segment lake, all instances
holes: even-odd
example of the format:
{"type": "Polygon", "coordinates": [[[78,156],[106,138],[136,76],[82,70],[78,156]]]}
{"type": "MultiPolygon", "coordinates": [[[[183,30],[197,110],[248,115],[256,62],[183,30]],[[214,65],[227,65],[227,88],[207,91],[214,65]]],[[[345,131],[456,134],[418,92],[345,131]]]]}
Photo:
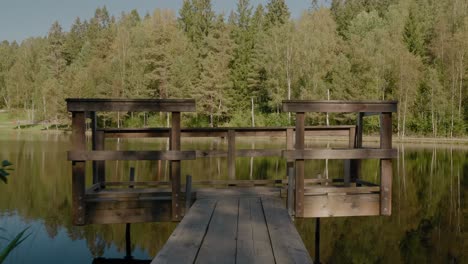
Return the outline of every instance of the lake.
{"type": "MultiPolygon", "coordinates": [[[[391,216],[321,218],[321,263],[468,263],[468,239],[466,231],[468,194],[468,145],[434,145],[394,144],[399,153],[399,158],[394,160],[393,195],[393,211],[391,216]]],[[[66,151],[70,149],[70,135],[61,133],[32,133],[13,131],[2,131],[0,135],[0,160],[7,159],[15,165],[7,184],[0,183],[0,227],[6,230],[1,232],[0,237],[12,238],[26,227],[31,235],[8,257],[6,263],[93,263],[93,258],[123,258],[125,254],[125,224],[77,226],[71,225],[71,162],[67,161],[66,151]]],[[[175,223],[142,223],[131,225],[132,256],[137,259],[152,259],[163,245],[175,227],[175,223]]],[[[286,162],[279,158],[237,158],[236,163],[237,179],[280,179],[286,176],[286,162]]],[[[135,167],[137,181],[168,179],[166,162],[128,162],[116,161],[106,164],[107,180],[128,180],[129,167],[135,167]]],[[[227,179],[227,163],[225,158],[209,158],[182,162],[182,175],[191,174],[195,180],[206,179],[227,179]]],[[[156,150],[166,148],[166,139],[142,139],[138,140],[106,141],[108,149],[156,150]]],[[[226,149],[227,143],[221,139],[182,139],[182,149],[226,149]]],[[[312,256],[314,252],[315,219],[296,220],[296,226],[312,256]]],[[[251,140],[247,139],[238,141],[239,148],[285,148],[284,139],[270,139],[251,140]]],[[[378,160],[363,161],[363,178],[369,181],[378,182],[378,160]]],[[[324,175],[326,166],[324,161],[307,161],[306,166],[307,177],[316,177],[318,173],[324,175]]],[[[331,178],[343,177],[343,161],[329,161],[328,172],[331,178]]],[[[308,146],[343,146],[345,142],[335,141],[326,142],[316,140],[308,142],[308,146]]],[[[7,244],[4,240],[0,240],[1,249],[7,244]]],[[[91,177],[87,177],[87,183],[91,183],[91,177]]],[[[92,171],[89,165],[87,171],[92,171]]]]}

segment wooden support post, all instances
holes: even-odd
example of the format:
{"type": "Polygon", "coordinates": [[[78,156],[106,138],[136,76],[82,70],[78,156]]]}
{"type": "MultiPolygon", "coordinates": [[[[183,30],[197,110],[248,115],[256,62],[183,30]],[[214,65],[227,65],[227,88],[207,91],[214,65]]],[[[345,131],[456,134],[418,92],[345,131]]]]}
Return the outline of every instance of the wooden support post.
{"type": "MultiPolygon", "coordinates": [[[[381,215],[391,215],[392,203],[392,159],[381,159],[380,162],[381,187],[380,198],[380,211],[381,215]]],[[[392,117],[390,112],[385,112],[380,115],[380,148],[385,149],[392,149],[392,117]]]]}
{"type": "Polygon", "coordinates": [[[228,175],[229,179],[236,179],[236,170],[235,166],[236,162],[236,145],[235,130],[228,130],[228,136],[227,134],[228,142],[228,154],[227,158],[228,166],[228,175]]]}
{"type": "Polygon", "coordinates": [[[320,264],[320,218],[316,218],[315,235],[315,249],[314,264],[320,264]]]}
{"type": "MultiPolygon", "coordinates": [[[[181,219],[180,215],[181,213],[179,197],[180,197],[181,181],[181,176],[180,161],[171,161],[171,175],[172,197],[172,221],[178,221],[181,219]]],[[[180,112],[172,112],[172,120],[170,138],[170,150],[180,150],[181,135],[180,130],[180,112]]]]}
{"type": "Polygon", "coordinates": [[[295,179],[295,174],[294,167],[288,167],[288,183],[287,202],[287,206],[288,212],[291,217],[295,215],[294,208],[294,198],[295,191],[294,193],[295,179]]]}
{"type": "MultiPolygon", "coordinates": [[[[352,160],[344,160],[344,186],[349,186],[350,184],[353,172],[354,161],[352,160]]],[[[355,145],[356,129],[355,127],[350,127],[349,130],[349,139],[348,148],[352,149],[355,145]]]]}
{"type": "MultiPolygon", "coordinates": [[[[96,136],[97,126],[97,121],[96,112],[92,111],[93,112],[89,112],[89,113],[91,120],[92,141],[92,150],[96,150],[97,140],[96,136]]],[[[98,181],[98,174],[97,169],[98,165],[97,165],[96,161],[92,161],[92,172],[93,170],[92,179],[92,184],[96,184],[98,181]]]]}
{"type": "Polygon", "coordinates": [[[192,177],[191,175],[187,175],[186,178],[185,199],[186,202],[185,207],[185,215],[187,214],[191,206],[192,190],[192,177]]]}
{"type": "MultiPolygon", "coordinates": [[[[83,225],[86,223],[85,214],[86,210],[85,205],[85,161],[72,161],[72,213],[73,223],[76,225],[83,225]]],[[[86,128],[85,117],[85,112],[72,112],[72,146],[73,150],[86,150],[86,143],[85,132],[86,128]]]]}
{"type": "MultiPolygon", "coordinates": [[[[354,134],[354,148],[362,148],[363,128],[363,121],[364,113],[358,113],[357,118],[357,122],[354,134]]],[[[360,175],[361,165],[361,160],[351,160],[350,175],[351,179],[349,180],[354,183],[355,183],[357,179],[359,179],[360,175]]]]}
{"type": "MultiPolygon", "coordinates": [[[[295,164],[296,168],[295,177],[295,190],[296,188],[295,197],[295,213],[296,217],[304,217],[304,172],[305,166],[303,158],[302,160],[296,160],[295,164]]],[[[295,146],[295,150],[303,150],[305,147],[305,112],[297,112],[296,115],[296,123],[295,146]]]]}
{"type": "MultiPolygon", "coordinates": [[[[290,128],[287,128],[286,131],[286,149],[289,150],[293,150],[294,148],[294,129],[290,128]]],[[[288,159],[287,162],[287,173],[289,173],[289,168],[293,168],[294,166],[294,160],[290,159],[288,159]]]]}
{"type": "MultiPolygon", "coordinates": [[[[101,188],[105,188],[105,161],[94,161],[96,170],[94,171],[93,171],[97,177],[97,182],[101,184],[101,188]]],[[[95,140],[96,142],[93,150],[105,150],[105,135],[103,131],[95,131],[96,135],[95,140]]]]}
{"type": "MultiPolygon", "coordinates": [[[[131,225],[130,223],[126,223],[125,237],[126,245],[126,254],[125,259],[132,259],[132,258],[131,251],[132,253],[131,246],[131,225]]],[[[135,168],[133,167],[130,168],[129,178],[129,182],[131,183],[134,182],[135,178],[135,168]]],[[[131,184],[129,186],[129,188],[134,188],[134,186],[135,185],[131,184]]]]}

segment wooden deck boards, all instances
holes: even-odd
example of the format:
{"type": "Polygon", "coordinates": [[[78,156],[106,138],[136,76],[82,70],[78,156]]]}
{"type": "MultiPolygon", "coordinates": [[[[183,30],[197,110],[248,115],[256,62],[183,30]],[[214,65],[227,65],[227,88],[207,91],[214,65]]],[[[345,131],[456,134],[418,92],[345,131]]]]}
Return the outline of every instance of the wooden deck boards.
{"type": "Polygon", "coordinates": [[[313,263],[311,258],[291,220],[285,207],[281,204],[281,200],[268,195],[254,196],[241,196],[230,195],[226,196],[219,196],[214,200],[211,195],[197,200],[161,250],[151,264],[174,263],[274,263],[280,264],[289,263],[313,263]]]}

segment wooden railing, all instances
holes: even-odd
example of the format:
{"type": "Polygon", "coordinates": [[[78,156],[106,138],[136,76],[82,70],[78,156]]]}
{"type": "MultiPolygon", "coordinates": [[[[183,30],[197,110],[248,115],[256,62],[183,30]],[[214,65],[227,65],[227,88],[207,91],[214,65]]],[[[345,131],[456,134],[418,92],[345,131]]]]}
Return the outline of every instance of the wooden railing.
{"type": "Polygon", "coordinates": [[[296,142],[293,150],[287,150],[282,153],[284,157],[295,162],[295,170],[289,170],[288,177],[293,178],[289,182],[295,182],[295,200],[289,199],[290,207],[294,207],[296,217],[350,216],[355,215],[391,215],[392,167],[392,158],[396,158],[397,152],[392,147],[392,112],[397,112],[397,101],[361,101],[357,102],[337,101],[307,101],[285,100],[283,104],[283,112],[296,112],[296,142]],[[306,112],[348,113],[357,112],[357,130],[354,134],[354,140],[350,140],[349,149],[305,149],[305,116],[306,112]],[[345,159],[345,167],[344,184],[338,188],[331,189],[327,186],[307,193],[304,184],[305,169],[304,161],[310,159],[345,159]],[[378,189],[380,197],[375,194],[377,188],[365,189],[356,185],[356,181],[359,177],[360,171],[360,159],[380,159],[380,188],[378,189]],[[362,148],[362,119],[365,115],[380,115],[380,149],[362,148]],[[340,197],[328,196],[316,197],[317,191],[327,194],[334,192],[345,194],[356,193],[362,193],[362,196],[353,196],[352,201],[347,201],[340,197]],[[357,205],[362,205],[361,211],[356,211],[357,205]],[[350,182],[354,185],[350,188],[350,182]],[[305,208],[307,203],[309,207],[305,208]]]}
{"type": "MultiPolygon", "coordinates": [[[[359,215],[363,214],[344,210],[337,213],[316,214],[315,209],[304,210],[304,199],[321,195],[341,193],[351,194],[362,193],[371,194],[371,209],[362,209],[365,215],[391,214],[391,160],[397,153],[391,149],[391,112],[396,111],[396,102],[342,102],[332,101],[320,102],[286,101],[282,104],[284,111],[296,111],[296,127],[226,128],[180,128],[181,111],[190,112],[195,111],[195,101],[190,99],[178,100],[155,100],[67,99],[68,110],[72,113],[72,149],[68,154],[68,159],[72,161],[72,176],[73,218],[75,224],[80,225],[91,223],[162,221],[162,213],[171,215],[172,220],[179,221],[183,214],[184,203],[189,204],[192,196],[184,198],[182,191],[180,161],[209,157],[227,157],[229,181],[213,181],[208,179],[200,181],[193,181],[192,185],[219,186],[258,186],[262,185],[289,186],[288,197],[291,213],[299,217],[341,215],[339,214],[359,215]],[[107,182],[105,176],[105,160],[166,160],[170,162],[170,182],[107,182]],[[171,112],[171,128],[100,129],[97,125],[97,115],[99,111],[116,111],[120,112],[135,111],[152,111],[171,112]],[[236,157],[284,157],[287,162],[288,179],[251,181],[236,181],[236,157]],[[308,159],[345,159],[344,179],[304,179],[304,161],[308,159]],[[105,149],[106,138],[145,138],[169,138],[169,150],[117,151],[105,149]],[[321,109],[330,112],[358,112],[356,126],[339,126],[305,127],[305,111],[317,111],[321,109]],[[376,113],[381,115],[381,147],[377,149],[362,148],[362,117],[376,113]],[[227,139],[227,150],[201,150],[181,151],[181,137],[221,137],[227,139]],[[237,149],[236,142],[238,137],[280,137],[285,139],[286,148],[268,149],[237,149]],[[349,141],[347,149],[305,149],[305,136],[345,136],[349,141]],[[379,186],[359,179],[360,164],[359,159],[380,158],[382,179],[379,186]],[[86,150],[85,131],[85,117],[91,118],[92,141],[92,150],[86,150]],[[86,191],[85,174],[85,161],[93,161],[93,183],[86,191]],[[152,189],[137,188],[125,191],[118,196],[113,192],[106,192],[107,188],[128,186],[148,187],[152,189]],[[375,193],[382,209],[376,213],[375,208],[375,193]],[[170,185],[170,191],[161,191],[160,186],[166,188],[170,185]],[[156,201],[157,206],[147,198],[156,201]],[[334,188],[337,183],[341,188],[334,188]],[[139,197],[146,197],[143,202],[139,197]]],[[[358,199],[355,203],[367,203],[358,199]]]]}

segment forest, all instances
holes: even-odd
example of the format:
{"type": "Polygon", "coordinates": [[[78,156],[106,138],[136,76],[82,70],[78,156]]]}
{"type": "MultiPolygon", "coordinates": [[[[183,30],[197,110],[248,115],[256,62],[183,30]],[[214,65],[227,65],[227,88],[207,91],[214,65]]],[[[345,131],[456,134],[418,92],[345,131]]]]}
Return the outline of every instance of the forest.
{"type": "MultiPolygon", "coordinates": [[[[276,126],[293,124],[293,117],[281,112],[281,101],[288,99],[334,100],[399,100],[398,112],[394,116],[394,130],[401,138],[410,135],[440,137],[460,137],[468,134],[468,0],[333,0],[324,6],[320,1],[312,0],[308,9],[298,18],[292,18],[284,0],[270,0],[264,5],[253,6],[248,0],[238,0],[236,9],[228,14],[215,14],[210,0],[185,0],[178,11],[156,9],[153,13],[140,14],[135,10],[112,17],[105,6],[96,9],[94,16],[87,20],[77,18],[67,33],[58,22],[52,23],[47,36],[29,38],[20,42],[0,42],[0,109],[7,110],[10,120],[26,120],[32,124],[66,124],[70,123],[65,98],[195,98],[197,103],[197,113],[184,115],[183,126],[276,126]]],[[[156,113],[110,113],[100,116],[100,125],[135,126],[166,125],[166,116],[156,113]]],[[[354,122],[354,116],[335,115],[331,124],[348,124],[354,122]]],[[[310,115],[307,124],[325,125],[325,115],[310,115]]]]}

